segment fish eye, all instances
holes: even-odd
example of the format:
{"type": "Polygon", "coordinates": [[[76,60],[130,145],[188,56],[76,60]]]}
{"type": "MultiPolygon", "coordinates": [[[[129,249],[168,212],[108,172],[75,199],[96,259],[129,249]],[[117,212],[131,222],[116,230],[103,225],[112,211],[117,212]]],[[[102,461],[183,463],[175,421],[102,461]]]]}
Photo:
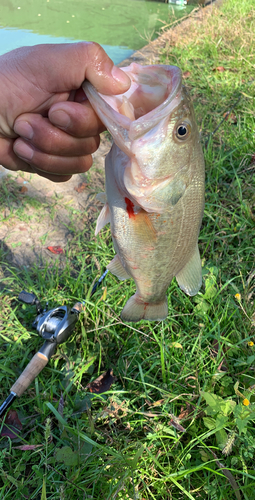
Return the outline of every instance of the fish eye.
{"type": "Polygon", "coordinates": [[[189,135],[190,135],[191,129],[190,125],[188,123],[184,122],[179,124],[178,124],[176,128],[176,137],[180,140],[186,140],[189,135]]]}

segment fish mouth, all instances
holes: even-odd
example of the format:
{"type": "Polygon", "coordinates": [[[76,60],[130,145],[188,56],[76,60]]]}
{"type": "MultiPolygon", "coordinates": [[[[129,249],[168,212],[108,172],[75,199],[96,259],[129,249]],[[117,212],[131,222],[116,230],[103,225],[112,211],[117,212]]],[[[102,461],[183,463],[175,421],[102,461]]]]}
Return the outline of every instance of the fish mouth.
{"type": "Polygon", "coordinates": [[[98,93],[92,85],[86,80],[83,84],[83,89],[96,113],[112,135],[115,142],[124,152],[130,156],[130,150],[131,142],[137,139],[152,129],[162,120],[169,116],[179,104],[181,100],[181,70],[175,66],[156,65],[152,66],[142,66],[133,62],[130,66],[121,68],[131,78],[131,85],[128,91],[123,94],[114,96],[106,96],[98,93]]]}

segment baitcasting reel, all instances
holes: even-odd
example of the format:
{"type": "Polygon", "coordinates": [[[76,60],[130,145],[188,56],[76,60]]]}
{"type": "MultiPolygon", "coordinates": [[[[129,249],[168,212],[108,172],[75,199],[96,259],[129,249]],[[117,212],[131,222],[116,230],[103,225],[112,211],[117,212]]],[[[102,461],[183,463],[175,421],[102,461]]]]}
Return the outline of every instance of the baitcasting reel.
{"type": "Polygon", "coordinates": [[[58,345],[66,342],[71,335],[79,316],[82,306],[82,302],[77,302],[71,309],[66,306],[60,306],[50,310],[42,309],[40,302],[34,294],[23,291],[17,296],[21,302],[32,305],[36,305],[37,312],[37,316],[32,325],[36,329],[38,333],[45,341],[39,351],[35,354],[18,379],[11,388],[11,393],[0,408],[0,417],[5,413],[7,409],[18,395],[19,398],[25,391],[46,365],[51,357],[55,352],[58,345]]]}

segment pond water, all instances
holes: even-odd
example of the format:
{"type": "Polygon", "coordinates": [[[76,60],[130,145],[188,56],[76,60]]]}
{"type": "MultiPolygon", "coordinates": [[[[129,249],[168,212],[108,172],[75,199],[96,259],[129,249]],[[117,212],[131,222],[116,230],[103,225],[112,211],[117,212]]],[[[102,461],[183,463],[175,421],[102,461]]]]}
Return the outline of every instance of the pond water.
{"type": "Polygon", "coordinates": [[[183,6],[153,1],[137,0],[0,0],[0,55],[20,46],[44,43],[58,43],[79,41],[84,40],[97,42],[101,44],[112,59],[117,64],[156,37],[159,30],[163,25],[162,21],[169,23],[177,18],[181,18],[190,12],[194,6],[183,6]]]}

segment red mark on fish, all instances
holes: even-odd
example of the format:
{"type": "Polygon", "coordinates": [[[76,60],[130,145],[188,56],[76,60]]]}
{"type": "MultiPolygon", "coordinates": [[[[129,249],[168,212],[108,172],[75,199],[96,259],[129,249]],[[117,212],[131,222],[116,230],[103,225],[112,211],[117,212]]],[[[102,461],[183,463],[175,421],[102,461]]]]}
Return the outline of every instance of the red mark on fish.
{"type": "Polygon", "coordinates": [[[134,204],[126,197],[125,196],[125,200],[127,211],[129,218],[135,218],[134,208],[134,204]]]}

